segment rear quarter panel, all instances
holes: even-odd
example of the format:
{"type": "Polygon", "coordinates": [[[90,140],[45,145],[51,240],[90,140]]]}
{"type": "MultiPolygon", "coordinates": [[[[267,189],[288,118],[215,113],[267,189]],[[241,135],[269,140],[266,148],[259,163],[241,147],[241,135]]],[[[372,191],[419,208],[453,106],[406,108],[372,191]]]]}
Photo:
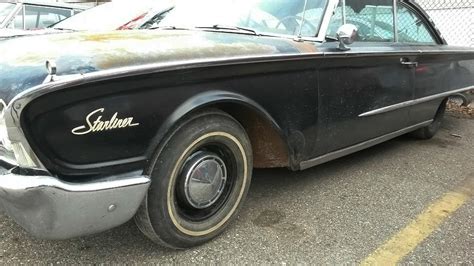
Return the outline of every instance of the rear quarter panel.
{"type": "MultiPolygon", "coordinates": [[[[468,48],[449,46],[428,46],[424,47],[415,47],[412,49],[417,49],[422,52],[417,56],[416,60],[419,64],[415,71],[415,77],[414,100],[419,100],[423,98],[456,90],[474,88],[474,50],[468,48]]],[[[412,123],[416,123],[428,120],[433,119],[441,103],[445,98],[441,97],[431,101],[423,102],[412,107],[410,113],[412,123]]]]}

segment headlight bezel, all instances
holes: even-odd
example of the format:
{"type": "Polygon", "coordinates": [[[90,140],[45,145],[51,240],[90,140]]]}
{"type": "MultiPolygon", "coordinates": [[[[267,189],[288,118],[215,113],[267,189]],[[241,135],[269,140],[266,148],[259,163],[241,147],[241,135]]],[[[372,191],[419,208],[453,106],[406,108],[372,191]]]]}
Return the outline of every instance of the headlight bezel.
{"type": "MultiPolygon", "coordinates": [[[[12,106],[22,106],[21,103],[17,103],[17,100],[12,100],[9,105],[6,105],[4,101],[0,99],[0,138],[1,144],[5,150],[13,153],[15,162],[19,167],[24,168],[47,171],[32,150],[27,141],[19,123],[19,116],[22,110],[13,110],[12,106]],[[17,119],[14,118],[18,115],[17,119]]],[[[12,159],[8,161],[11,163],[12,159]]]]}

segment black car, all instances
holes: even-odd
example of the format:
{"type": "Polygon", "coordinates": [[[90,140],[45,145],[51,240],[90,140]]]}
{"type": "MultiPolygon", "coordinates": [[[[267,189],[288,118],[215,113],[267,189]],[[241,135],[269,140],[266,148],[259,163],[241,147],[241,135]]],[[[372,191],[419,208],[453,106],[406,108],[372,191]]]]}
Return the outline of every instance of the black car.
{"type": "Polygon", "coordinates": [[[0,41],[1,56],[0,61],[0,97],[3,103],[1,126],[1,161],[6,170],[0,178],[0,200],[8,214],[34,236],[50,239],[64,239],[103,231],[119,225],[134,217],[140,230],[155,242],[174,248],[186,248],[201,244],[217,236],[235,217],[245,198],[250,185],[253,168],[285,167],[294,170],[303,170],[366,148],[407,133],[426,139],[433,137],[440,125],[448,97],[474,88],[474,49],[449,46],[423,10],[411,0],[263,0],[253,1],[231,0],[181,0],[164,16],[155,20],[153,30],[101,32],[80,32],[26,37],[0,41]]]}

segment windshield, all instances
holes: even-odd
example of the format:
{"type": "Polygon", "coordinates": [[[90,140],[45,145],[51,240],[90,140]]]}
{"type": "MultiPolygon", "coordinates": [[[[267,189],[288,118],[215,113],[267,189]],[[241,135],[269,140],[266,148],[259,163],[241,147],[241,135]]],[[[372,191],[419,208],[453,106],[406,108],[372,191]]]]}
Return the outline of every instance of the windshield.
{"type": "Polygon", "coordinates": [[[207,27],[216,29],[228,27],[239,27],[253,30],[259,33],[285,35],[295,35],[299,33],[300,29],[303,36],[316,36],[320,26],[321,22],[328,0],[306,0],[284,0],[181,0],[177,0],[175,7],[164,16],[154,22],[153,27],[159,27],[164,28],[169,27],[184,28],[207,27]],[[306,5],[306,12],[303,12],[306,5]]]}
{"type": "Polygon", "coordinates": [[[53,28],[64,29],[68,29],[82,31],[92,30],[94,31],[107,30],[126,29],[134,27],[134,23],[144,18],[150,12],[154,9],[159,8],[166,1],[158,0],[142,0],[138,1],[116,1],[108,3],[89,9],[62,21],[54,25],[53,28]]]}
{"type": "Polygon", "coordinates": [[[15,8],[15,4],[9,3],[0,3],[0,23],[2,23],[13,10],[15,8]]]}

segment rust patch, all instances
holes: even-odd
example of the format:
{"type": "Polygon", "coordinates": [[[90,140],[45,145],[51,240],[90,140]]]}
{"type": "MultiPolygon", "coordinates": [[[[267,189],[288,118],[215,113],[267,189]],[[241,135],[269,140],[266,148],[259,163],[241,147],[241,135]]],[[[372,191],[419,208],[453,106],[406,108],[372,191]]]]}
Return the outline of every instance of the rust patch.
{"type": "Polygon", "coordinates": [[[140,40],[149,40],[153,38],[153,34],[146,34],[145,32],[141,31],[128,31],[124,33],[124,32],[117,31],[115,32],[93,33],[84,34],[78,36],[78,39],[80,39],[83,41],[104,42],[105,41],[118,41],[133,38],[131,39],[140,40]]]}
{"type": "Polygon", "coordinates": [[[277,135],[275,131],[267,125],[264,124],[259,121],[255,121],[248,129],[248,133],[252,144],[253,149],[254,163],[254,167],[259,168],[269,168],[286,167],[289,165],[287,151],[286,153],[286,148],[281,139],[279,135],[277,135]]]}
{"type": "Polygon", "coordinates": [[[119,67],[126,65],[145,64],[161,62],[178,61],[219,57],[223,58],[234,57],[245,55],[247,56],[278,53],[276,47],[247,40],[232,41],[224,39],[232,36],[220,35],[221,40],[214,40],[212,34],[197,32],[157,31],[148,31],[139,31],[119,32],[103,34],[86,34],[78,37],[86,41],[94,43],[98,42],[95,49],[100,50],[100,55],[94,60],[96,66],[100,69],[107,69],[119,67]],[[101,44],[105,42],[109,43],[106,46],[101,44]]]}
{"type": "Polygon", "coordinates": [[[252,111],[244,110],[239,110],[233,109],[230,113],[243,125],[251,142],[253,153],[253,160],[254,168],[272,168],[289,167],[289,157],[287,147],[278,133],[269,122],[259,116],[252,111]]]}
{"type": "Polygon", "coordinates": [[[288,39],[287,41],[296,49],[301,53],[303,54],[310,53],[314,53],[318,52],[318,50],[314,43],[310,42],[298,42],[288,39]]]}
{"type": "Polygon", "coordinates": [[[134,51],[122,49],[115,49],[112,51],[106,51],[101,57],[96,60],[96,65],[102,69],[108,69],[125,65],[132,65],[133,61],[142,64],[162,62],[181,61],[187,60],[211,58],[216,55],[227,58],[236,57],[243,55],[256,55],[276,53],[274,47],[250,43],[242,43],[222,44],[209,42],[201,44],[201,48],[197,50],[195,46],[189,46],[187,40],[175,39],[175,42],[164,42],[160,44],[145,43],[142,47],[143,51],[148,51],[148,53],[138,51],[134,51]],[[145,45],[152,45],[152,47],[144,46],[145,45]]]}

